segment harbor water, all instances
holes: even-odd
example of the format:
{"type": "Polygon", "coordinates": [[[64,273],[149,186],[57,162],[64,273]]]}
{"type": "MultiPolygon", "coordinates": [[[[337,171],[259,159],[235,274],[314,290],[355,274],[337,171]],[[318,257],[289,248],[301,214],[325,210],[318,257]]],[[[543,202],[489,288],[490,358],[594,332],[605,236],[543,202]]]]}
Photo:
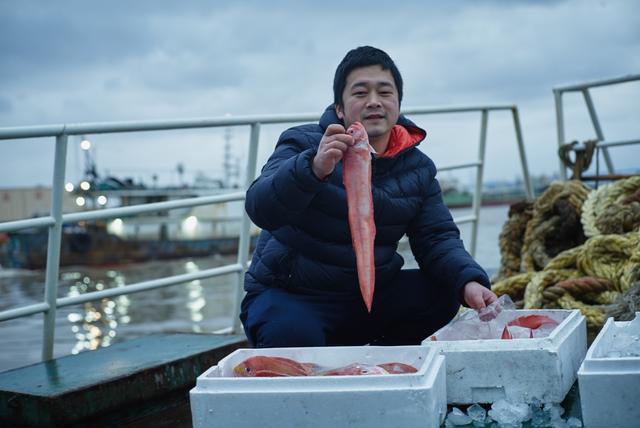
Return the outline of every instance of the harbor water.
{"type": "MultiPolygon", "coordinates": [[[[114,343],[149,334],[165,332],[213,332],[231,326],[235,291],[235,276],[231,274],[204,280],[198,280],[159,289],[62,308],[57,310],[54,356],[58,357],[108,346],[114,343]]],[[[100,268],[81,266],[61,268],[58,297],[73,296],[88,292],[123,286],[150,279],[193,272],[235,262],[235,256],[216,256],[211,257],[160,261],[100,268]]],[[[0,322],[0,372],[40,361],[43,330],[42,313],[28,317],[0,322]]],[[[0,311],[42,302],[44,298],[44,271],[20,271],[0,269],[0,311]]],[[[476,254],[476,259],[489,272],[495,272],[500,264],[498,236],[507,217],[508,205],[484,207],[481,212],[476,254]]],[[[413,268],[417,266],[407,245],[401,245],[401,253],[405,259],[405,267],[413,268]]],[[[465,245],[470,243],[471,225],[463,223],[460,227],[465,245]]],[[[453,209],[453,217],[469,215],[471,209],[453,209]]]]}

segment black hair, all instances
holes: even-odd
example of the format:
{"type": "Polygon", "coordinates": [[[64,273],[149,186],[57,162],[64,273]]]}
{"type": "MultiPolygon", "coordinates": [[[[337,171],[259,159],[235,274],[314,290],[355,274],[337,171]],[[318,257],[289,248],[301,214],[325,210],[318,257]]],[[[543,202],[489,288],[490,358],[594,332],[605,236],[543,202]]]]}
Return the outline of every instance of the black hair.
{"type": "Polygon", "coordinates": [[[334,104],[343,106],[342,97],[346,84],[347,77],[351,71],[357,68],[365,67],[375,65],[380,65],[383,70],[389,70],[393,76],[398,93],[399,99],[399,104],[402,100],[403,90],[403,82],[399,70],[387,53],[377,48],[369,46],[363,46],[350,50],[338,66],[335,73],[333,86],[334,96],[334,104]]]}

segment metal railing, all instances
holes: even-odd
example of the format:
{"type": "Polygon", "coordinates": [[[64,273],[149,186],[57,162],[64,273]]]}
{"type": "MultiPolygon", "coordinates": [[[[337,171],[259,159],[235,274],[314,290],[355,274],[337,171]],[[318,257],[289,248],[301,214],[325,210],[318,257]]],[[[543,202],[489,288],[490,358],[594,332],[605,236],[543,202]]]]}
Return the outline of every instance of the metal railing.
{"type": "MultiPolygon", "coordinates": [[[[0,312],[0,321],[44,313],[42,360],[52,359],[55,334],[55,321],[57,308],[93,301],[99,299],[140,292],[168,286],[232,273],[236,273],[236,288],[232,332],[241,331],[239,316],[240,302],[243,296],[243,275],[248,263],[250,232],[251,223],[247,213],[243,212],[236,263],[230,264],[193,273],[183,274],[136,283],[117,288],[92,292],[73,297],[57,298],[60,263],[62,224],[88,220],[105,219],[156,211],[244,200],[244,191],[212,196],[203,196],[179,200],[89,211],[67,214],[62,214],[62,206],[65,178],[67,147],[70,136],[97,134],[237,126],[250,126],[249,152],[246,164],[245,190],[255,177],[260,129],[261,125],[318,121],[319,114],[299,114],[295,115],[272,115],[151,121],[90,123],[6,128],[0,128],[0,140],[48,137],[55,137],[55,147],[51,210],[49,216],[0,223],[0,233],[36,227],[48,227],[48,242],[45,279],[45,296],[43,302],[0,312]]],[[[517,106],[510,105],[487,105],[466,107],[432,108],[421,107],[404,109],[403,114],[412,115],[481,112],[481,119],[478,158],[475,162],[440,167],[440,171],[467,168],[476,168],[476,180],[471,215],[455,219],[457,223],[472,223],[471,255],[475,254],[485,156],[489,111],[511,110],[523,172],[526,194],[530,200],[534,197],[526,160],[517,106]]]]}
{"type": "MultiPolygon", "coordinates": [[[[597,140],[595,147],[602,150],[603,157],[609,174],[615,174],[614,166],[608,148],[610,147],[636,144],[640,143],[640,139],[620,141],[606,141],[590,92],[590,88],[606,86],[640,80],[640,73],[626,76],[599,80],[555,87],[553,89],[555,104],[557,128],[557,137],[559,148],[566,144],[565,137],[564,111],[562,97],[564,93],[571,92],[582,92],[596,136],[597,140]]],[[[562,180],[567,180],[567,167],[560,159],[560,176],[562,180]]]]}

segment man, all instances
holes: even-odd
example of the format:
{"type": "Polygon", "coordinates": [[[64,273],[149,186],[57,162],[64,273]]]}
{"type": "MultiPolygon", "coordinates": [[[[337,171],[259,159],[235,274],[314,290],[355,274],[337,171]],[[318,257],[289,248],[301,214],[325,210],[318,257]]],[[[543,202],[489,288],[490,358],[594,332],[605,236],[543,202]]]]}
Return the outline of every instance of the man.
{"type": "Polygon", "coordinates": [[[416,147],[427,134],[399,113],[402,96],[402,78],[392,59],[380,49],[366,46],[349,51],[337,68],[334,80],[334,105],[327,108],[319,123],[293,127],[282,134],[271,157],[247,192],[246,209],[251,219],[262,229],[245,281],[246,296],[242,303],[241,319],[250,342],[255,347],[318,346],[375,344],[380,345],[401,345],[416,344],[452,319],[462,303],[479,310],[496,300],[485,272],[464,249],[458,230],[442,198],[433,162],[416,147]],[[376,154],[372,157],[372,190],[376,228],[375,251],[376,279],[372,310],[368,312],[360,294],[355,259],[348,225],[346,195],[342,180],[342,156],[354,140],[345,129],[357,120],[364,125],[376,154]],[[398,241],[405,233],[420,269],[401,270],[403,259],[397,252],[398,241]]]}

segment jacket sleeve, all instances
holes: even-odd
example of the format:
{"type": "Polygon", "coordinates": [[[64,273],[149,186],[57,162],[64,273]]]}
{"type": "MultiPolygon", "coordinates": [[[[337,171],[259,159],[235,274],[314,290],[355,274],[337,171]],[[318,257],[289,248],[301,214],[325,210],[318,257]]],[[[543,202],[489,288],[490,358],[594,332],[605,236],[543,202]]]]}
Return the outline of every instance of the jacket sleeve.
{"type": "Polygon", "coordinates": [[[273,153],[263,168],[260,175],[254,180],[247,191],[245,203],[245,208],[252,221],[261,228],[268,230],[273,230],[285,225],[292,224],[294,219],[307,208],[313,198],[326,183],[316,177],[311,168],[312,161],[316,153],[316,147],[310,143],[308,136],[299,131],[287,130],[280,138],[273,153]]]}
{"type": "Polygon", "coordinates": [[[490,281],[486,273],[465,249],[461,239],[459,230],[443,200],[439,184],[435,177],[435,167],[431,161],[428,167],[430,176],[423,205],[419,213],[410,224],[407,232],[413,254],[421,270],[433,280],[444,286],[451,287],[455,290],[459,301],[464,304],[463,292],[464,286],[471,281],[476,281],[490,289],[490,281]]]}

